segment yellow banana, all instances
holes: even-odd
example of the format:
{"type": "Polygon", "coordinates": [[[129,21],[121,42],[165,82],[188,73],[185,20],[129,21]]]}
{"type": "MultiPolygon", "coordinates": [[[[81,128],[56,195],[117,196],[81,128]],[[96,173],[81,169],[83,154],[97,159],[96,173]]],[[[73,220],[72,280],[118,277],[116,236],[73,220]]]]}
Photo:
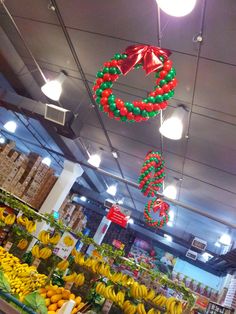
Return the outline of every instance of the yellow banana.
{"type": "Polygon", "coordinates": [[[81,286],[84,284],[85,279],[84,274],[78,274],[75,279],[75,285],[76,287],[81,286]]]}
{"type": "Polygon", "coordinates": [[[63,260],[57,264],[57,268],[64,271],[68,268],[69,264],[70,263],[66,260],[63,260]]]}
{"type": "Polygon", "coordinates": [[[52,250],[48,248],[43,248],[41,249],[39,255],[40,253],[40,258],[45,259],[49,258],[52,254],[52,250]]]}
{"type": "Polygon", "coordinates": [[[47,245],[50,241],[50,236],[49,232],[48,232],[44,230],[40,232],[38,236],[38,237],[40,241],[41,242],[45,245],[47,245]]]}
{"type": "Polygon", "coordinates": [[[5,218],[5,222],[7,225],[11,225],[14,224],[14,223],[16,219],[16,215],[14,214],[8,214],[5,218]]]}
{"type": "Polygon", "coordinates": [[[53,236],[53,237],[50,238],[50,243],[54,245],[57,245],[60,239],[61,238],[59,233],[55,233],[53,236]]]}
{"type": "Polygon", "coordinates": [[[32,248],[32,255],[37,258],[40,258],[40,254],[39,247],[40,246],[36,245],[32,248]]]}
{"type": "Polygon", "coordinates": [[[32,233],[36,231],[36,222],[28,220],[25,225],[26,229],[29,233],[32,233]]]}
{"type": "Polygon", "coordinates": [[[67,282],[74,282],[75,279],[77,275],[75,271],[73,274],[72,272],[72,274],[67,276],[63,276],[62,279],[67,282]]]}

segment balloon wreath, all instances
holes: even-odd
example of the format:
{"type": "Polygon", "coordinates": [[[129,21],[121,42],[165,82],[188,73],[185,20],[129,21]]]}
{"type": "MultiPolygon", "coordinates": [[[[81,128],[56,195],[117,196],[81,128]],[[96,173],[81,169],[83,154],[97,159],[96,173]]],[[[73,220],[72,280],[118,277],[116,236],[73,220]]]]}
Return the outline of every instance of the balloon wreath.
{"type": "Polygon", "coordinates": [[[146,156],[144,162],[142,166],[140,175],[138,179],[139,184],[139,188],[144,195],[153,197],[157,195],[159,190],[162,186],[165,177],[164,166],[164,161],[162,158],[161,154],[158,152],[150,151],[146,156]]]}
{"type": "Polygon", "coordinates": [[[168,59],[170,51],[157,47],[146,45],[134,45],[128,47],[124,53],[116,53],[112,59],[104,63],[103,69],[97,72],[97,78],[93,88],[95,100],[99,106],[100,111],[104,112],[111,118],[113,118],[119,121],[136,122],[145,121],[157,115],[161,109],[165,109],[167,106],[167,100],[174,96],[174,89],[177,85],[176,72],[172,65],[172,61],[168,59]],[[121,74],[126,75],[131,69],[143,67],[147,75],[153,72],[155,73],[156,81],[153,91],[149,92],[147,97],[141,100],[135,100],[132,102],[126,102],[113,94],[113,82],[117,81],[121,74]]]}
{"type": "Polygon", "coordinates": [[[157,200],[149,200],[145,207],[144,212],[144,216],[146,223],[150,226],[154,227],[158,227],[160,228],[164,226],[169,220],[168,209],[169,211],[169,206],[167,203],[160,199],[155,199],[157,200]],[[159,215],[158,219],[156,219],[152,217],[152,213],[157,213],[157,211],[159,211],[159,215]]]}

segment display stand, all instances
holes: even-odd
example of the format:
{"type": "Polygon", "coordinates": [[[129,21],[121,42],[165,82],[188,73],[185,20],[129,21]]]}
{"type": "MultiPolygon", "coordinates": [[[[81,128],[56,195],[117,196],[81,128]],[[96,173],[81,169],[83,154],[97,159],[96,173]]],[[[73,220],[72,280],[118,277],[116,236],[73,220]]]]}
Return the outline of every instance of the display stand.
{"type": "Polygon", "coordinates": [[[214,302],[209,302],[206,312],[206,314],[230,314],[234,313],[234,310],[214,302]]]}

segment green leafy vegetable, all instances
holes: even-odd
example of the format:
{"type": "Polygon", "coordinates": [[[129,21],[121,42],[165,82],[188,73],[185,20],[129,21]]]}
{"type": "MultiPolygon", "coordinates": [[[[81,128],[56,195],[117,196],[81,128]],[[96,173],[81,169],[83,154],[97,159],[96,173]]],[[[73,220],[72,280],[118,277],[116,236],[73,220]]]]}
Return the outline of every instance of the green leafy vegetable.
{"type": "Polygon", "coordinates": [[[45,299],[37,292],[36,291],[27,295],[24,299],[24,304],[33,309],[36,313],[41,314],[47,314],[47,308],[45,303],[45,299]]]}
{"type": "Polygon", "coordinates": [[[3,271],[0,270],[0,290],[2,290],[2,291],[10,293],[11,291],[10,285],[8,281],[3,272],[3,271]]]}

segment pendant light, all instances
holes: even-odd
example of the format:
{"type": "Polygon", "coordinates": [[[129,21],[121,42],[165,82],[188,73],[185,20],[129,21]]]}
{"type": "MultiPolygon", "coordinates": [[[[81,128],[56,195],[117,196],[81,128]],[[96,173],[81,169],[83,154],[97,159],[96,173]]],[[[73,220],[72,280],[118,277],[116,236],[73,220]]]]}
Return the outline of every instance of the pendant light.
{"type": "Polygon", "coordinates": [[[17,125],[15,121],[11,120],[7,122],[6,122],[3,127],[9,132],[11,133],[15,133],[16,129],[17,129],[17,125]]]}
{"type": "Polygon", "coordinates": [[[165,137],[174,140],[178,140],[182,138],[184,125],[184,120],[186,120],[186,115],[188,111],[188,110],[185,105],[180,105],[179,104],[169,118],[166,119],[162,124],[159,129],[160,133],[165,137]]]}
{"type": "Polygon", "coordinates": [[[92,156],[91,154],[88,160],[88,163],[97,168],[100,166],[101,161],[101,157],[97,154],[93,154],[92,156]]]}
{"type": "Polygon", "coordinates": [[[192,12],[196,4],[196,0],[157,0],[157,3],[161,10],[165,12],[166,14],[177,17],[181,17],[187,15],[192,12]]]}
{"type": "Polygon", "coordinates": [[[113,196],[115,196],[117,192],[117,185],[113,184],[114,185],[109,186],[106,191],[107,193],[113,196]]]}
{"type": "Polygon", "coordinates": [[[47,81],[41,88],[42,92],[49,98],[55,101],[58,101],[60,98],[62,91],[62,85],[65,80],[67,75],[65,75],[67,74],[63,71],[62,70],[56,79],[47,81]]]}

